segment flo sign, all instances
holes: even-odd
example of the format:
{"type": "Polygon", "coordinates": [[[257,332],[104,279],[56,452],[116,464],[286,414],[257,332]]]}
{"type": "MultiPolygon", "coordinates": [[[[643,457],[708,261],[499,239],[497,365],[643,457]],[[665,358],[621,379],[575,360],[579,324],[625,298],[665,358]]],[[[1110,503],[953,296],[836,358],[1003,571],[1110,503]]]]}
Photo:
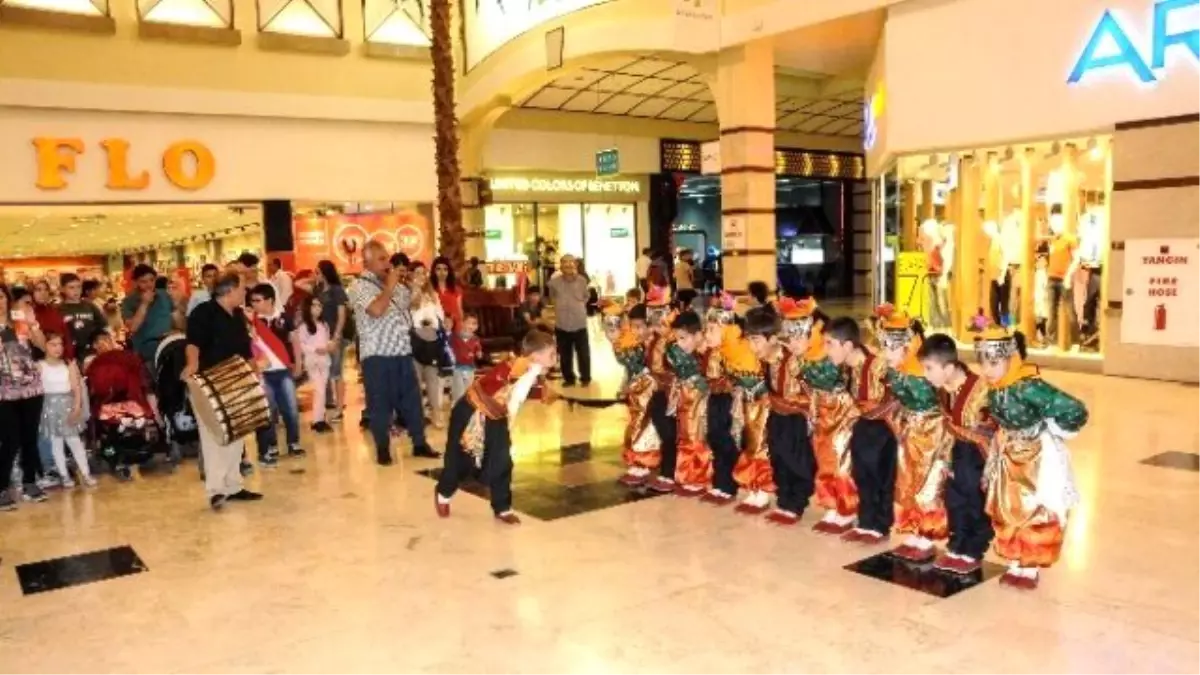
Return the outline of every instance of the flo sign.
{"type": "Polygon", "coordinates": [[[1200,26],[1198,21],[1200,0],[1160,0],[1152,5],[1148,33],[1138,30],[1139,26],[1110,10],[1105,11],[1096,25],[1068,77],[1068,84],[1081,83],[1103,71],[1128,73],[1144,84],[1154,83],[1165,77],[1169,57],[1194,63],[1200,62],[1200,26]]]}
{"type": "Polygon", "coordinates": [[[506,43],[541,24],[564,16],[573,12],[604,3],[609,0],[463,0],[468,69],[474,67],[506,43]]]}

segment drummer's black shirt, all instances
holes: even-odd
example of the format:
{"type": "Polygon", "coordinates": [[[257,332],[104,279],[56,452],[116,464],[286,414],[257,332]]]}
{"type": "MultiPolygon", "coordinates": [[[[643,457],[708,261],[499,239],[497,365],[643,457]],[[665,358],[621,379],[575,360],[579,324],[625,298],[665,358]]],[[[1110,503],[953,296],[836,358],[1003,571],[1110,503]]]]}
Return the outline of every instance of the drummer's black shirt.
{"type": "Polygon", "coordinates": [[[192,311],[187,320],[187,343],[199,349],[199,370],[203,371],[233,356],[240,356],[248,360],[252,359],[250,330],[242,309],[237,307],[231,314],[219,305],[215,298],[201,304],[192,311]]]}

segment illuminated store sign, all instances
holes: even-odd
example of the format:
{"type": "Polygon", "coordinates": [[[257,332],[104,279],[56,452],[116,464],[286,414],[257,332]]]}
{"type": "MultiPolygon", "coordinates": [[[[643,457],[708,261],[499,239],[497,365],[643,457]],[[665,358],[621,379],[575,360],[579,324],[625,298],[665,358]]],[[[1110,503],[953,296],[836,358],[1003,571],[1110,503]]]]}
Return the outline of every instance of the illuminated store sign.
{"type": "MultiPolygon", "coordinates": [[[[161,154],[161,171],[166,180],[177,188],[187,191],[196,191],[207,187],[215,177],[216,161],[211,150],[199,141],[186,140],[172,143],[161,154]]],[[[37,189],[53,191],[66,189],[69,184],[67,176],[76,172],[77,158],[86,152],[85,142],[78,138],[41,137],[33,139],[37,172],[35,182],[37,189]]],[[[117,138],[108,138],[98,142],[106,159],[106,187],[111,190],[138,191],[147,189],[151,182],[151,172],[132,167],[129,158],[131,145],[128,140],[117,138]]]]}
{"type": "Polygon", "coordinates": [[[473,67],[506,43],[538,25],[582,9],[604,3],[609,0],[465,0],[463,4],[468,66],[473,67]]]}
{"type": "Polygon", "coordinates": [[[1098,22],[1067,80],[1069,84],[1079,83],[1093,71],[1109,69],[1129,70],[1141,83],[1153,83],[1166,74],[1168,51],[1194,63],[1200,60],[1200,29],[1198,25],[1196,8],[1200,6],[1200,0],[1160,0],[1153,5],[1151,28],[1148,45],[1144,36],[1133,28],[1128,21],[1121,22],[1111,10],[1106,11],[1098,22]],[[1147,56],[1139,48],[1150,47],[1147,56]],[[1182,54],[1185,49],[1190,53],[1190,57],[1182,54]]]}
{"type": "Polygon", "coordinates": [[[634,180],[605,180],[557,178],[499,177],[490,179],[490,186],[494,192],[549,193],[574,194],[582,193],[589,194],[602,194],[613,193],[637,195],[641,193],[641,182],[634,180]]]}
{"type": "Polygon", "coordinates": [[[878,134],[878,125],[882,118],[884,110],[885,97],[883,85],[879,84],[874,92],[866,101],[864,107],[864,124],[863,129],[864,149],[870,151],[876,143],[878,134]]]}

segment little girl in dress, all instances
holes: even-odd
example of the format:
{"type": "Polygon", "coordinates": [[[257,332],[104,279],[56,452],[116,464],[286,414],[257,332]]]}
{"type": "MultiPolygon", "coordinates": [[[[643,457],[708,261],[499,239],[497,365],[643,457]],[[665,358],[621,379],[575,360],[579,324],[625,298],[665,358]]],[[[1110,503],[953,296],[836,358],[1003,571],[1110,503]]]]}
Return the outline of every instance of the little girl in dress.
{"type": "Polygon", "coordinates": [[[64,346],[63,335],[47,334],[45,345],[46,358],[39,363],[44,389],[44,397],[40,430],[42,436],[50,440],[53,457],[59,475],[63,477],[62,487],[68,489],[76,486],[67,469],[64,445],[70,448],[84,485],[90,487],[97,485],[95,479],[91,476],[86,450],[80,436],[84,428],[86,418],[83,406],[84,396],[82,378],[75,363],[63,361],[64,346]]]}
{"type": "Polygon", "coordinates": [[[322,304],[316,296],[308,296],[302,303],[301,315],[302,323],[296,330],[302,364],[312,386],[312,430],[319,433],[326,433],[333,430],[325,419],[325,406],[326,388],[331,371],[330,340],[328,328],[321,318],[322,304]]]}

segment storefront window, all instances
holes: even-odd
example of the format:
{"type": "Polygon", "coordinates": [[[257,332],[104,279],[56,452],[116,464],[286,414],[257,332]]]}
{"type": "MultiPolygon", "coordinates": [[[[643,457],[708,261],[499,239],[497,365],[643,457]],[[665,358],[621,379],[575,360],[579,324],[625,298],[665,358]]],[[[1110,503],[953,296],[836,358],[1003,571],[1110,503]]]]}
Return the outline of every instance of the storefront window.
{"type": "MultiPolygon", "coordinates": [[[[485,208],[485,252],[488,263],[521,262],[528,265],[533,283],[542,284],[553,272],[561,255],[571,254],[583,260],[585,269],[602,295],[618,295],[637,284],[632,262],[637,256],[635,235],[636,227],[635,205],[631,204],[494,204],[485,208]]],[[[510,286],[516,281],[514,273],[492,273],[489,285],[501,284],[510,286]]]]}
{"type": "Polygon", "coordinates": [[[950,333],[966,341],[990,324],[1018,327],[1025,333],[1032,349],[1060,353],[1098,354],[1101,342],[1103,274],[1108,248],[1108,207],[1111,185],[1110,137],[1085,137],[1006,148],[967,149],[956,153],[902,157],[896,168],[898,191],[890,188],[886,179],[877,186],[876,225],[884,227],[884,246],[890,235],[889,212],[899,213],[898,253],[894,270],[885,270],[895,293],[885,295],[910,313],[921,317],[931,330],[950,333]]]}
{"type": "MultiPolygon", "coordinates": [[[[776,179],[776,222],[777,284],[780,290],[793,294],[814,294],[822,298],[850,295],[850,258],[845,249],[851,244],[846,217],[847,187],[843,181],[798,178],[782,176],[776,179]]],[[[719,263],[721,252],[721,203],[720,178],[713,176],[695,176],[687,179],[680,190],[676,220],[673,227],[674,248],[687,248],[695,252],[698,264],[705,273],[707,285],[720,286],[719,263]]]]}

